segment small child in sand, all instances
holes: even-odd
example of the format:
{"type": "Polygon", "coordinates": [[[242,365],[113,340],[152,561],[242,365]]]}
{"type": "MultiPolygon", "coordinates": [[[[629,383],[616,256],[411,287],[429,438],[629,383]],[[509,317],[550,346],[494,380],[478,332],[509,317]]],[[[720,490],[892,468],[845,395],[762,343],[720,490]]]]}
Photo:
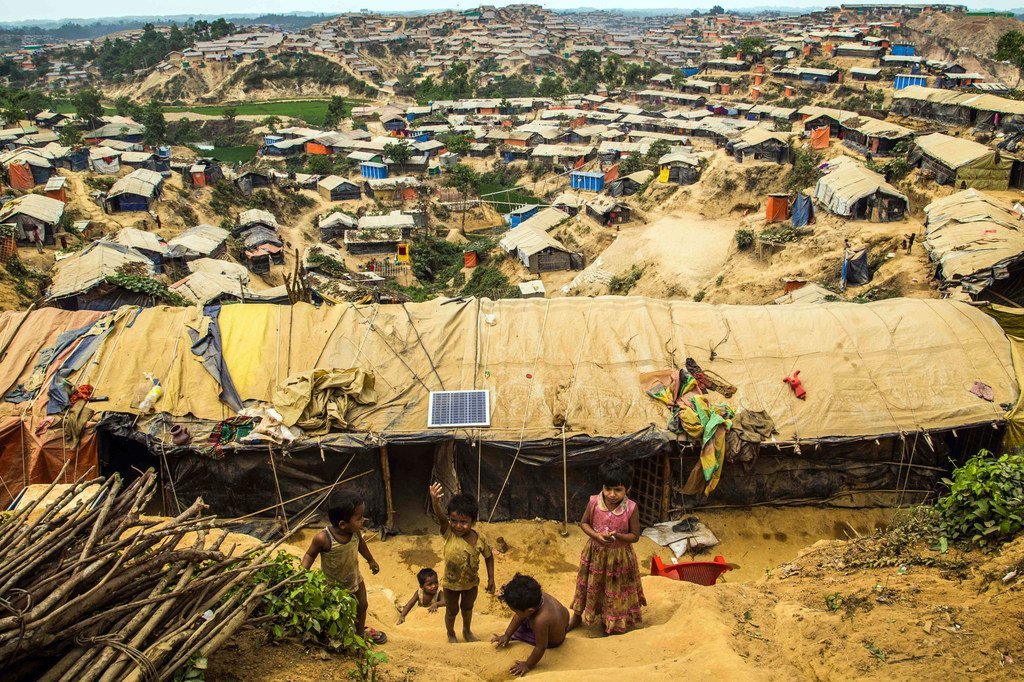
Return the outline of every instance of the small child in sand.
{"type": "Polygon", "coordinates": [[[443,489],[439,483],[434,483],[429,488],[432,504],[444,541],[443,555],[445,566],[442,584],[445,602],[445,622],[449,643],[458,642],[454,630],[456,618],[461,610],[463,622],[463,635],[466,642],[478,641],[471,630],[472,611],[477,597],[479,584],[479,556],[484,555],[488,578],[486,592],[495,592],[493,555],[488,543],[474,528],[478,517],[479,509],[476,499],[471,495],[463,493],[456,495],[449,501],[446,513],[441,504],[443,489]]]}
{"type": "Polygon", "coordinates": [[[445,603],[443,593],[440,589],[438,575],[432,568],[423,568],[417,574],[419,588],[402,609],[398,619],[396,625],[402,624],[407,616],[417,603],[422,607],[427,608],[428,612],[433,613],[445,603]]]}
{"type": "Polygon", "coordinates": [[[357,598],[356,632],[377,644],[383,644],[388,640],[384,633],[365,626],[368,605],[366,587],[359,570],[358,559],[359,554],[367,561],[372,574],[377,574],[380,570],[361,534],[364,519],[365,505],[361,495],[352,491],[342,491],[337,493],[328,509],[329,525],[315,535],[302,560],[302,566],[308,570],[319,555],[321,562],[321,569],[330,583],[340,586],[350,591],[357,598]]]}
{"type": "Polygon", "coordinates": [[[636,503],[627,497],[632,477],[632,466],[619,458],[609,458],[599,468],[602,484],[602,493],[592,496],[581,520],[581,528],[590,539],[582,550],[575,594],[571,607],[573,615],[568,627],[574,628],[582,622],[589,624],[601,619],[606,634],[620,634],[642,623],[641,607],[646,605],[637,558],[632,545],[638,541],[640,536],[639,512],[636,503]]]}
{"type": "Polygon", "coordinates": [[[494,635],[491,640],[497,648],[506,647],[512,639],[534,645],[533,651],[525,661],[516,661],[509,671],[518,677],[535,668],[548,648],[557,648],[565,641],[569,620],[569,610],[549,593],[543,592],[535,578],[517,573],[501,590],[499,597],[515,614],[503,635],[494,635]]]}

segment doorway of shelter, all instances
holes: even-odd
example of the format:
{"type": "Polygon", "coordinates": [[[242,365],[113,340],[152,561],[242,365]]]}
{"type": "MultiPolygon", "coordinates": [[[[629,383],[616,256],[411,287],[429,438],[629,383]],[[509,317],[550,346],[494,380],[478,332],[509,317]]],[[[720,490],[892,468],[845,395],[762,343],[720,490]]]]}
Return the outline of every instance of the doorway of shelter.
{"type": "MultiPolygon", "coordinates": [[[[153,469],[157,474],[159,483],[164,480],[164,472],[158,458],[144,445],[133,440],[118,436],[104,429],[97,429],[99,474],[107,478],[116,473],[124,480],[123,487],[127,487],[149,469],[153,469]]],[[[161,495],[162,485],[153,496],[144,511],[151,514],[167,515],[174,510],[161,495]]]]}
{"type": "Polygon", "coordinates": [[[433,481],[433,472],[436,448],[435,444],[414,444],[404,445],[388,444],[387,450],[392,505],[394,514],[392,529],[405,534],[427,534],[437,529],[428,511],[430,503],[428,488],[433,481]]]}

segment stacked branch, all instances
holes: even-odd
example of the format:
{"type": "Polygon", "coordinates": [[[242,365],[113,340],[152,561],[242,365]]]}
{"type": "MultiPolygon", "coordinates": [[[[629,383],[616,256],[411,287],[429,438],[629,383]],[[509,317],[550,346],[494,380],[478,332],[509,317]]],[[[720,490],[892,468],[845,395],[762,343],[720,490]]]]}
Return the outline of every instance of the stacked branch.
{"type": "Polygon", "coordinates": [[[43,503],[53,490],[0,521],[0,667],[8,679],[35,679],[50,682],[78,680],[164,680],[213,652],[244,623],[266,593],[279,587],[255,582],[254,573],[265,566],[270,548],[259,548],[234,556],[234,546],[224,547],[228,534],[219,520],[204,515],[201,499],[172,519],[151,519],[141,515],[156,488],[156,477],[151,470],[126,486],[119,477],[79,482],[43,503]]]}

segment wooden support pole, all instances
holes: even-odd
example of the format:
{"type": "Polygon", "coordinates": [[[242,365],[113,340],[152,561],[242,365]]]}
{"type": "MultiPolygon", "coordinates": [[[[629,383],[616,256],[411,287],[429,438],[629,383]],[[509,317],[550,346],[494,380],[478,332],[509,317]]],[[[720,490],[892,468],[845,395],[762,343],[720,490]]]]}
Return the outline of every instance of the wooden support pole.
{"type": "Polygon", "coordinates": [[[386,502],[387,512],[386,522],[385,526],[387,531],[394,529],[394,512],[389,462],[387,444],[380,447],[380,456],[386,502]]]}
{"type": "Polygon", "coordinates": [[[662,478],[660,507],[658,517],[659,522],[666,520],[670,506],[671,482],[671,459],[667,453],[662,455],[662,478]]]}

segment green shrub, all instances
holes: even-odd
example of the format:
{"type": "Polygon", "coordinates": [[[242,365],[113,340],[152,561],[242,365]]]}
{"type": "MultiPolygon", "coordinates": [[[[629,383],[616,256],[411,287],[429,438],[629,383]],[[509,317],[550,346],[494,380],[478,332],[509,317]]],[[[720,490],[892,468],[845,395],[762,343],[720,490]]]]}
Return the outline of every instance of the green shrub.
{"type": "Polygon", "coordinates": [[[356,599],[348,590],[328,583],[325,575],[320,571],[306,571],[299,566],[294,558],[284,552],[278,552],[269,566],[255,573],[254,582],[274,585],[288,581],[282,590],[266,594],[253,616],[257,619],[266,619],[263,625],[272,639],[295,637],[303,642],[317,645],[336,651],[343,651],[354,657],[362,679],[375,679],[375,667],[388,659],[385,654],[373,651],[373,644],[355,631],[356,599]]]}
{"type": "Polygon", "coordinates": [[[755,240],[755,234],[753,230],[747,229],[739,229],[735,234],[736,243],[739,250],[748,250],[753,247],[755,240]]]}
{"type": "Polygon", "coordinates": [[[646,266],[633,265],[629,271],[621,275],[613,276],[609,281],[609,293],[616,295],[626,295],[637,283],[644,273],[646,266]]]}
{"type": "Polygon", "coordinates": [[[428,236],[424,236],[413,240],[410,251],[413,273],[421,283],[443,283],[450,279],[461,270],[463,263],[462,247],[444,240],[428,236]]]}
{"type": "Polygon", "coordinates": [[[990,548],[1010,540],[1024,528],[1024,454],[1006,454],[996,457],[986,450],[982,450],[953,472],[952,479],[942,479],[950,490],[939,498],[936,507],[940,516],[940,529],[944,539],[968,541],[980,547],[990,548]]]}

